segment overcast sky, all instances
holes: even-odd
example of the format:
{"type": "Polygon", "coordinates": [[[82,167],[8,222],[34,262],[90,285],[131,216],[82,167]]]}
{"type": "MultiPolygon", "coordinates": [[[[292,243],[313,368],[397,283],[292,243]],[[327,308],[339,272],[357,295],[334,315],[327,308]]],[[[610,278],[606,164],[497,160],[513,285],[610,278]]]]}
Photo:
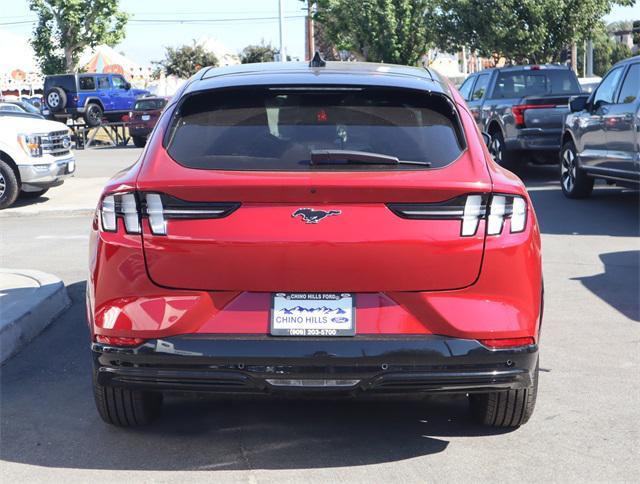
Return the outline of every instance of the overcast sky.
{"type": "MultiPolygon", "coordinates": [[[[121,8],[132,15],[128,25],[126,39],[116,49],[123,52],[134,61],[144,65],[163,58],[165,46],[175,46],[206,37],[212,37],[228,47],[233,52],[238,52],[246,45],[259,43],[263,41],[279,46],[278,25],[278,0],[121,0],[121,8]],[[184,24],[175,22],[184,19],[184,24]]],[[[304,4],[298,0],[283,0],[285,7],[285,27],[287,52],[293,57],[304,58],[304,4]]],[[[0,0],[3,4],[0,15],[0,28],[26,37],[30,36],[35,16],[29,9],[27,0],[0,0]]],[[[610,21],[640,19],[640,2],[633,7],[617,7],[605,20],[610,21]]],[[[7,47],[0,45],[0,50],[7,47]]]]}

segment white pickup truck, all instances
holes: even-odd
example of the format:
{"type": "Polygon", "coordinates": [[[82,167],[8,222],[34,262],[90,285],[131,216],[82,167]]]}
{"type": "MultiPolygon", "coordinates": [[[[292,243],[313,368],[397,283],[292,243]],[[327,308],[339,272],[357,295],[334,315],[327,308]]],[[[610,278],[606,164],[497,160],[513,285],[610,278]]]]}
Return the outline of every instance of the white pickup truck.
{"type": "Polygon", "coordinates": [[[62,184],[64,179],[72,175],[75,170],[75,161],[71,146],[70,130],[62,123],[28,115],[15,115],[11,113],[0,113],[0,210],[11,206],[19,196],[27,198],[38,198],[50,188],[62,184]]]}

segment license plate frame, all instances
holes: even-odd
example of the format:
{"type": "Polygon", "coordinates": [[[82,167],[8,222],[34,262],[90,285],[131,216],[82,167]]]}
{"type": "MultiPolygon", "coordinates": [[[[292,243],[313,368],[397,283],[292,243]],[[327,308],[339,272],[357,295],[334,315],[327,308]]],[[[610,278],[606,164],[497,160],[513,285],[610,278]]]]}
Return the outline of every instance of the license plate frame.
{"type": "Polygon", "coordinates": [[[356,336],[356,325],[355,310],[356,306],[355,293],[303,293],[281,292],[279,293],[272,293],[271,302],[269,327],[271,336],[308,337],[343,337],[356,336]]]}

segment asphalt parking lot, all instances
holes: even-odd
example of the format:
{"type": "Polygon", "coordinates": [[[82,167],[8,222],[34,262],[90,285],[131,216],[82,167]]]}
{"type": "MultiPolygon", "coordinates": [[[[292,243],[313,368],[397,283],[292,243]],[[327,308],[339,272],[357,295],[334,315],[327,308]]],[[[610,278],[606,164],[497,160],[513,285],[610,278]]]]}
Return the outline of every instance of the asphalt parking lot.
{"type": "Polygon", "coordinates": [[[90,360],[84,303],[89,215],[84,211],[73,212],[73,203],[90,204],[97,194],[80,192],[102,183],[109,174],[134,162],[141,150],[132,149],[78,151],[78,175],[73,193],[51,191],[34,203],[35,213],[24,203],[10,215],[0,217],[1,267],[36,269],[56,274],[65,281],[74,304],[36,339],[1,367],[0,419],[0,474],[3,482],[121,482],[134,480],[148,482],[308,482],[545,481],[634,482],[640,474],[640,213],[639,194],[617,188],[599,187],[589,200],[571,201],[562,197],[554,167],[525,167],[519,173],[529,188],[541,224],[546,298],[541,347],[541,379],[536,412],[529,423],[516,431],[488,430],[471,423],[464,399],[373,400],[199,397],[170,396],[160,421],[149,427],[134,430],[113,428],[102,423],[95,410],[90,387],[90,360]]]}

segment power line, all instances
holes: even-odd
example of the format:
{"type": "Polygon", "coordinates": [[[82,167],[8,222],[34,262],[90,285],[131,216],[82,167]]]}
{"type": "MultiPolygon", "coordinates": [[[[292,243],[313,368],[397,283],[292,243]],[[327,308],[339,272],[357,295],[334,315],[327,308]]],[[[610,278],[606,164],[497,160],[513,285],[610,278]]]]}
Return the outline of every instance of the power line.
{"type": "MultiPolygon", "coordinates": [[[[153,24],[163,25],[164,24],[201,24],[212,23],[235,22],[246,22],[269,21],[274,21],[278,20],[278,16],[273,16],[269,17],[247,17],[208,19],[137,19],[133,18],[128,20],[128,23],[153,24]]],[[[0,26],[5,25],[31,24],[37,21],[37,19],[32,20],[5,22],[0,22],[0,26]]],[[[305,15],[290,15],[285,17],[285,19],[296,19],[305,18],[305,15]]]]}

